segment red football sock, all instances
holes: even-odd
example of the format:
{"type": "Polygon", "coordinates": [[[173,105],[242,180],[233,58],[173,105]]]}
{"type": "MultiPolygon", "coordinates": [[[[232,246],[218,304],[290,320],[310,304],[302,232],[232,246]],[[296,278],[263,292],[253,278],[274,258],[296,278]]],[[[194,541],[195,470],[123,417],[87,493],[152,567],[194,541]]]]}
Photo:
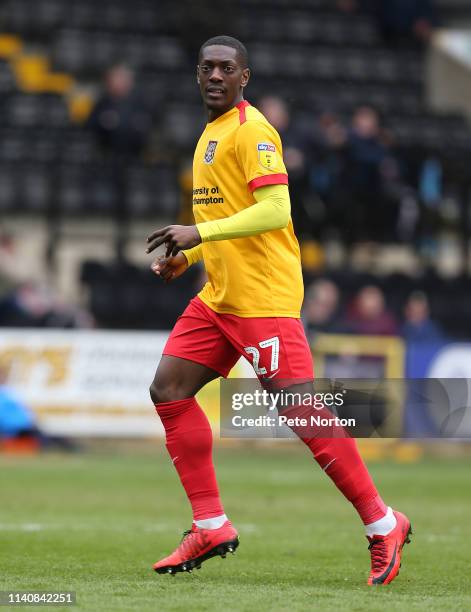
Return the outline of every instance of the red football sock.
{"type": "MultiPolygon", "coordinates": [[[[356,442],[342,426],[333,424],[316,431],[312,426],[304,427],[293,426],[292,429],[310,449],[316,461],[343,494],[354,506],[365,525],[372,523],[384,517],[387,512],[387,507],[380,496],[364,463],[358,451],[356,442]]],[[[305,418],[309,424],[311,414],[322,417],[332,418],[334,415],[325,408],[321,410],[314,409],[310,406],[297,406],[283,410],[282,414],[290,418],[295,417],[305,418]]]]}
{"type": "Polygon", "coordinates": [[[156,404],[156,410],[162,421],[166,434],[166,447],[174,464],[192,507],[193,513],[193,520],[207,519],[224,514],[219,494],[212,457],[212,431],[206,416],[194,397],[182,400],[156,404]]]}

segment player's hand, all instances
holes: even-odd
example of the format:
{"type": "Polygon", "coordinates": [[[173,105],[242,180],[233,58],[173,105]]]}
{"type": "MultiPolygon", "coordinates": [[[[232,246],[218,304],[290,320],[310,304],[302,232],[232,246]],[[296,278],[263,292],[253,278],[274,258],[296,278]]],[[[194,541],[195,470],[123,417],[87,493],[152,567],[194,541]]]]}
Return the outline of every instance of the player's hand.
{"type": "Polygon", "coordinates": [[[171,225],[155,231],[147,238],[148,247],[146,251],[148,254],[161,245],[165,243],[166,247],[166,257],[172,256],[176,256],[179,251],[192,248],[196,246],[202,242],[201,238],[196,225],[189,226],[177,225],[171,225]]]}
{"type": "Polygon", "coordinates": [[[188,269],[188,262],[184,254],[180,252],[174,257],[159,257],[151,264],[151,268],[154,273],[159,276],[167,283],[180,276],[188,269]]]}

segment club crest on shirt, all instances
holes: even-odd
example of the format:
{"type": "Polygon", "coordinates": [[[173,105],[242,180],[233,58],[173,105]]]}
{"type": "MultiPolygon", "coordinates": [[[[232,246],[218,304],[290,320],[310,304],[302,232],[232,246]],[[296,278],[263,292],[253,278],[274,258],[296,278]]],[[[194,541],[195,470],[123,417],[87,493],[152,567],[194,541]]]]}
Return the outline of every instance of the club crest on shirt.
{"type": "Polygon", "coordinates": [[[210,140],[208,143],[204,156],[204,163],[207,164],[212,164],[214,160],[215,152],[218,142],[219,141],[210,140]]]}
{"type": "Polygon", "coordinates": [[[271,170],[276,164],[276,148],[273,144],[267,143],[258,143],[257,146],[258,154],[258,158],[261,165],[265,168],[271,170]]]}

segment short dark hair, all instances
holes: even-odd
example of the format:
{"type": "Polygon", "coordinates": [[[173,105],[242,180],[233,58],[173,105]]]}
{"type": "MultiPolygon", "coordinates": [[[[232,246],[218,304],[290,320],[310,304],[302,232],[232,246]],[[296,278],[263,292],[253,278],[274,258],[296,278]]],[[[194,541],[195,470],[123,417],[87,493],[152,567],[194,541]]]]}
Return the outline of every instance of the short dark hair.
{"type": "Polygon", "coordinates": [[[234,48],[237,52],[238,57],[242,68],[248,68],[248,53],[246,48],[244,44],[237,39],[230,36],[224,35],[219,35],[211,38],[204,42],[200,49],[198,57],[200,61],[202,53],[205,48],[210,46],[217,45],[229,47],[234,48]]]}

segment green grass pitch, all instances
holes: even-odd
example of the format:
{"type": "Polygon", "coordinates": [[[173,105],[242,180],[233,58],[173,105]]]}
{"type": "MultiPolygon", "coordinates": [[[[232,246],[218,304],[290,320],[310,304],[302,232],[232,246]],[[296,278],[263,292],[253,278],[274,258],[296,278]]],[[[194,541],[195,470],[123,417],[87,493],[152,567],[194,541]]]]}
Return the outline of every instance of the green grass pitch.
{"type": "Polygon", "coordinates": [[[209,559],[200,571],[173,577],[154,574],[151,564],[177,546],[182,531],[190,526],[190,511],[163,446],[156,445],[155,454],[89,454],[70,456],[47,455],[35,458],[0,458],[0,590],[76,590],[78,609],[95,611],[100,610],[286,610],[460,610],[471,609],[471,459],[428,459],[415,464],[373,463],[370,468],[386,501],[409,514],[415,531],[411,545],[406,546],[401,574],[391,586],[370,588],[365,585],[369,567],[369,555],[359,518],[301,446],[295,449],[217,448],[216,461],[226,511],[240,531],[241,546],[233,557],[209,559]]]}

